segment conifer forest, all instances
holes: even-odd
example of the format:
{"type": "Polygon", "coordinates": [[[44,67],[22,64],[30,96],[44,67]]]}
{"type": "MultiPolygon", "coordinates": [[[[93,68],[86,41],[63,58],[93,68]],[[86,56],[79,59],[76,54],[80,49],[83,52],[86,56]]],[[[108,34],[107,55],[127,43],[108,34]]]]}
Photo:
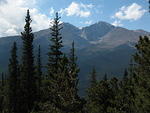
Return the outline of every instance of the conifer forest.
{"type": "MultiPolygon", "coordinates": [[[[125,73],[120,77],[110,75],[106,71],[105,74],[100,75],[99,70],[94,66],[89,70],[88,68],[89,76],[89,82],[85,91],[84,95],[79,94],[81,89],[83,88],[79,88],[80,82],[80,77],[78,77],[83,75],[79,74],[81,70],[79,63],[78,65],[79,60],[77,52],[78,52],[75,40],[71,40],[70,48],[64,46],[63,39],[65,38],[62,34],[63,27],[63,23],[61,19],[61,15],[57,11],[54,15],[53,20],[49,29],[50,33],[48,39],[49,47],[47,48],[48,52],[46,55],[48,59],[45,64],[43,61],[44,57],[42,56],[43,50],[40,44],[35,46],[37,50],[35,54],[35,49],[34,42],[35,36],[32,30],[32,16],[29,9],[26,12],[25,18],[23,31],[21,33],[21,37],[19,37],[22,42],[21,49],[18,42],[16,41],[11,42],[11,48],[9,51],[9,58],[8,62],[7,71],[0,72],[0,113],[150,113],[150,37],[148,34],[139,36],[137,43],[134,44],[135,51],[131,53],[130,62],[127,67],[122,70],[125,73]],[[63,48],[67,48],[67,52],[64,52],[63,48]]],[[[90,31],[94,34],[97,33],[90,31]]],[[[70,32],[69,30],[66,32],[70,32]]]]}

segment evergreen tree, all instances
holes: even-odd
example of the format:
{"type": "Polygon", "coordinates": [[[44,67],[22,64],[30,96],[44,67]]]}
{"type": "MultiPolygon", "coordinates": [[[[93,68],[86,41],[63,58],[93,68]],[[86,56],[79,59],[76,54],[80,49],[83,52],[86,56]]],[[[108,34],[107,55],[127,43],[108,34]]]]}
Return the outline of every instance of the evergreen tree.
{"type": "Polygon", "coordinates": [[[95,77],[97,77],[95,68],[92,69],[91,78],[91,87],[95,85],[97,82],[97,78],[95,77]]]}
{"type": "Polygon", "coordinates": [[[38,52],[37,65],[37,85],[38,95],[40,95],[40,91],[42,83],[42,70],[41,57],[41,49],[39,44],[38,52]]]}
{"type": "Polygon", "coordinates": [[[2,113],[4,108],[3,104],[4,102],[4,73],[2,71],[1,76],[0,84],[1,82],[0,89],[0,112],[2,113]]]}
{"type": "Polygon", "coordinates": [[[62,46],[62,38],[60,32],[61,28],[62,29],[59,19],[61,18],[58,15],[58,13],[56,13],[56,16],[53,21],[53,26],[49,29],[51,29],[51,37],[50,41],[51,41],[50,45],[50,49],[48,55],[48,62],[47,66],[48,72],[48,79],[50,80],[46,82],[49,82],[45,84],[47,84],[46,88],[47,90],[48,96],[46,96],[48,100],[49,100],[51,104],[55,106],[55,110],[57,106],[58,107],[59,102],[60,103],[57,99],[58,95],[59,95],[58,92],[60,88],[60,82],[61,84],[60,79],[61,81],[60,77],[62,77],[59,75],[63,73],[61,72],[60,71],[60,62],[61,62],[63,58],[63,54],[61,50],[62,46]]]}
{"type": "Polygon", "coordinates": [[[53,26],[50,28],[52,32],[51,33],[51,37],[50,42],[51,40],[50,50],[48,54],[48,73],[49,77],[52,77],[53,73],[56,73],[57,71],[58,66],[59,68],[59,63],[62,58],[63,53],[61,51],[62,46],[63,48],[62,43],[62,38],[60,32],[60,31],[62,28],[59,20],[60,18],[58,15],[58,13],[56,13],[56,17],[55,17],[53,22],[53,26]]]}
{"type": "Polygon", "coordinates": [[[31,21],[29,10],[27,10],[27,15],[25,21],[26,23],[24,27],[24,32],[21,33],[22,37],[21,35],[23,42],[23,47],[22,60],[21,71],[20,84],[21,92],[20,107],[21,113],[27,113],[31,111],[33,109],[34,103],[36,99],[36,90],[37,92],[36,87],[35,72],[34,61],[33,50],[33,46],[32,42],[33,44],[34,35],[33,35],[31,27],[30,28],[31,23],[32,19],[31,21]]]}
{"type": "Polygon", "coordinates": [[[18,70],[19,72],[18,67],[19,69],[18,65],[17,54],[17,49],[16,42],[14,42],[11,52],[11,58],[9,60],[10,64],[9,62],[9,88],[8,92],[9,106],[9,113],[19,113],[18,110],[18,106],[19,108],[18,103],[18,87],[19,89],[18,85],[19,87],[18,81],[19,79],[18,70]]]}
{"type": "Polygon", "coordinates": [[[103,78],[104,81],[107,81],[108,80],[106,72],[103,78]]]}
{"type": "Polygon", "coordinates": [[[1,78],[1,85],[3,88],[5,84],[4,77],[4,73],[2,71],[1,78]]]}
{"type": "Polygon", "coordinates": [[[49,55],[48,69],[49,87],[49,99],[52,104],[53,106],[54,104],[55,109],[58,109],[63,112],[68,113],[72,112],[81,111],[83,108],[83,100],[81,99],[80,98],[77,93],[78,91],[77,86],[78,88],[78,75],[79,69],[76,63],[77,58],[75,55],[74,42],[72,43],[72,47],[71,51],[70,56],[68,59],[61,51],[62,45],[62,38],[60,32],[61,28],[62,29],[61,25],[59,21],[60,17],[59,18],[58,13],[56,13],[56,17],[54,18],[54,22],[52,27],[51,29],[52,31],[51,36],[52,34],[50,50],[49,55]]]}
{"type": "Polygon", "coordinates": [[[70,83],[70,89],[73,91],[71,91],[73,95],[72,95],[74,99],[77,97],[78,97],[78,87],[77,89],[78,85],[78,80],[79,82],[78,76],[79,70],[80,70],[77,64],[77,55],[76,57],[75,52],[74,41],[72,44],[72,47],[70,51],[70,55],[68,63],[69,63],[69,71],[68,69],[69,73],[69,76],[68,76],[70,83]]]}
{"type": "Polygon", "coordinates": [[[90,87],[88,88],[87,93],[88,94],[87,99],[86,109],[88,113],[98,113],[99,111],[98,106],[96,106],[96,99],[95,94],[97,93],[98,87],[98,83],[100,82],[97,82],[96,77],[96,71],[94,67],[92,70],[92,72],[90,78],[91,76],[90,80],[91,79],[90,83],[90,87]]]}
{"type": "Polygon", "coordinates": [[[78,92],[78,83],[79,79],[78,78],[78,74],[80,70],[77,64],[77,57],[75,53],[75,49],[74,42],[73,40],[71,51],[70,49],[69,65],[69,69],[68,71],[69,75],[68,73],[69,76],[67,76],[68,78],[68,87],[67,85],[66,89],[69,89],[68,96],[70,96],[70,100],[69,104],[72,106],[68,107],[70,106],[67,107],[71,109],[70,110],[69,112],[77,112],[81,111],[82,113],[83,109],[83,108],[85,104],[86,103],[84,99],[79,97],[78,92]]]}
{"type": "Polygon", "coordinates": [[[101,81],[97,83],[94,87],[90,87],[88,90],[88,98],[87,111],[90,113],[110,113],[113,111],[109,108],[112,106],[111,100],[112,102],[112,98],[113,94],[112,96],[113,93],[111,89],[110,84],[108,80],[101,80],[101,81]]]}
{"type": "Polygon", "coordinates": [[[135,80],[134,65],[132,61],[130,65],[128,72],[127,70],[125,70],[123,80],[122,78],[122,82],[121,80],[119,86],[119,91],[117,95],[115,101],[116,99],[115,103],[116,101],[116,112],[119,113],[137,113],[136,110],[137,112],[135,104],[135,94],[136,96],[135,89],[135,80]]]}
{"type": "Polygon", "coordinates": [[[119,93],[119,86],[118,79],[115,77],[114,77],[110,80],[109,84],[110,82],[110,88],[112,93],[111,94],[111,98],[109,99],[110,103],[110,107],[109,105],[108,108],[107,112],[112,113],[119,113],[118,110],[119,112],[118,108],[119,106],[118,105],[118,101],[117,97],[119,93]]]}
{"type": "Polygon", "coordinates": [[[134,68],[135,87],[136,93],[136,101],[135,99],[136,107],[138,112],[136,113],[141,113],[141,112],[145,113],[150,112],[150,97],[149,99],[150,95],[150,67],[149,69],[150,65],[150,40],[148,36],[143,36],[145,37],[140,37],[140,38],[137,44],[136,43],[137,52],[135,53],[133,58],[134,58],[135,65],[134,68]]]}

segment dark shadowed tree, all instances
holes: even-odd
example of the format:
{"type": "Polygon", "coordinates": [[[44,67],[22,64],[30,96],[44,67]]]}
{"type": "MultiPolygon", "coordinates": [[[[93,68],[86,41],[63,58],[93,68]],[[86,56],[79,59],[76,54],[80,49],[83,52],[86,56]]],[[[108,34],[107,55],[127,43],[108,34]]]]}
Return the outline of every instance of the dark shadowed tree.
{"type": "Polygon", "coordinates": [[[60,18],[58,15],[58,13],[56,13],[56,17],[55,17],[53,22],[53,26],[50,28],[52,32],[51,31],[51,36],[50,40],[51,42],[50,47],[49,51],[50,50],[48,54],[48,73],[49,77],[52,77],[53,73],[56,73],[57,72],[57,68],[60,66],[58,65],[60,61],[62,58],[63,52],[62,54],[61,48],[63,47],[62,42],[62,38],[60,32],[60,31],[62,28],[59,20],[60,18]]]}
{"type": "Polygon", "coordinates": [[[31,26],[31,20],[32,22],[30,15],[29,10],[27,10],[27,15],[25,19],[26,24],[25,24],[24,28],[24,32],[21,33],[21,37],[23,41],[22,55],[21,74],[20,80],[21,96],[22,94],[20,101],[20,107],[21,113],[27,113],[33,109],[34,103],[36,99],[36,93],[37,89],[36,88],[35,71],[34,63],[33,48],[33,42],[34,36],[32,32],[31,26]]]}
{"type": "Polygon", "coordinates": [[[41,49],[40,44],[38,49],[38,53],[37,57],[38,55],[37,60],[37,90],[39,97],[40,95],[40,91],[42,83],[42,69],[41,56],[41,49]]]}
{"type": "Polygon", "coordinates": [[[91,75],[91,86],[94,86],[97,82],[97,77],[95,68],[93,67],[91,75]]]}
{"type": "Polygon", "coordinates": [[[144,112],[142,113],[150,112],[150,106],[149,108],[150,102],[150,97],[149,99],[150,95],[150,41],[149,36],[143,36],[145,37],[140,37],[140,38],[137,44],[136,45],[137,52],[135,53],[133,58],[135,63],[134,68],[134,76],[133,76],[135,79],[135,84],[136,96],[136,100],[135,100],[137,112],[138,113],[144,112]]]}
{"type": "Polygon", "coordinates": [[[19,69],[17,57],[17,49],[16,42],[14,42],[11,52],[11,56],[9,60],[9,83],[8,96],[9,108],[8,106],[9,110],[9,113],[19,113],[18,110],[18,106],[19,108],[18,103],[18,98],[19,94],[18,96],[19,84],[18,85],[19,81],[19,69]]]}

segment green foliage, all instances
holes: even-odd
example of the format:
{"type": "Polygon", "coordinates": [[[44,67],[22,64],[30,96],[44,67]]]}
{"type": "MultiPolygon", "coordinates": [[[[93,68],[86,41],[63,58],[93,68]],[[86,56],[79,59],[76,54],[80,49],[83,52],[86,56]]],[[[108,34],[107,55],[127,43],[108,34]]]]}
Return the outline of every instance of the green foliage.
{"type": "Polygon", "coordinates": [[[91,78],[91,86],[94,86],[97,82],[97,78],[95,77],[97,77],[95,68],[92,69],[91,78]]]}
{"type": "Polygon", "coordinates": [[[42,81],[42,69],[41,56],[41,51],[40,44],[38,50],[38,54],[37,57],[38,55],[37,60],[37,68],[36,72],[37,84],[37,96],[39,97],[37,97],[39,101],[41,97],[41,93],[42,81]]]}
{"type": "Polygon", "coordinates": [[[4,109],[4,97],[5,99],[4,91],[4,87],[5,89],[4,84],[4,75],[5,74],[1,73],[2,79],[1,77],[0,84],[0,111],[1,113],[4,109]]]}
{"type": "MultiPolygon", "coordinates": [[[[52,77],[53,73],[56,73],[57,71],[57,69],[59,65],[59,63],[62,58],[63,53],[61,51],[62,46],[63,48],[62,43],[62,38],[60,32],[60,31],[62,28],[59,20],[60,18],[58,15],[58,13],[56,13],[56,17],[55,17],[53,22],[53,26],[50,28],[52,32],[51,33],[51,40],[50,38],[51,43],[48,55],[48,73],[49,77],[52,77]]],[[[53,78],[55,78],[54,75],[53,78]]]]}
{"type": "Polygon", "coordinates": [[[48,77],[49,81],[48,82],[48,87],[47,89],[49,96],[48,98],[52,106],[53,104],[55,108],[58,109],[63,112],[77,112],[82,110],[84,101],[78,96],[78,88],[77,90],[78,84],[78,75],[79,69],[76,63],[77,58],[75,55],[74,41],[72,44],[72,49],[71,49],[69,58],[68,59],[61,50],[62,46],[62,38],[60,32],[61,28],[62,29],[61,25],[59,21],[60,17],[59,18],[58,13],[56,13],[56,17],[54,18],[54,22],[52,27],[51,29],[52,31],[51,36],[52,34],[51,40],[50,51],[48,55],[49,56],[48,69],[48,77]]]}
{"type": "Polygon", "coordinates": [[[36,91],[37,91],[36,88],[35,71],[34,63],[33,48],[33,42],[34,36],[32,32],[32,30],[30,26],[31,22],[30,14],[28,9],[27,14],[25,21],[26,23],[24,27],[24,32],[21,33],[23,42],[23,46],[22,61],[21,66],[20,87],[20,95],[21,93],[20,100],[20,112],[23,113],[28,113],[33,108],[34,104],[35,101],[37,96],[36,91]]]}
{"type": "Polygon", "coordinates": [[[150,95],[150,67],[149,69],[150,65],[150,40],[148,36],[143,36],[145,37],[140,37],[140,38],[136,46],[137,50],[136,54],[134,56],[135,68],[136,82],[135,87],[136,85],[136,104],[138,112],[138,113],[145,112],[150,112],[150,97],[149,99],[150,95]]]}
{"type": "Polygon", "coordinates": [[[8,89],[9,87],[8,92],[8,100],[9,104],[8,105],[9,113],[19,113],[18,109],[19,105],[19,100],[18,96],[19,98],[18,92],[19,94],[19,69],[17,57],[17,49],[16,42],[14,42],[11,52],[11,57],[9,61],[10,62],[9,65],[9,76],[8,89]]]}
{"type": "Polygon", "coordinates": [[[115,79],[110,85],[110,81],[106,80],[102,80],[96,83],[96,84],[91,86],[88,90],[88,96],[87,111],[90,113],[112,113],[112,107],[114,107],[113,104],[112,99],[113,99],[115,95],[114,93],[116,93],[116,88],[114,88],[114,86],[116,87],[115,83],[114,85],[115,79]]]}

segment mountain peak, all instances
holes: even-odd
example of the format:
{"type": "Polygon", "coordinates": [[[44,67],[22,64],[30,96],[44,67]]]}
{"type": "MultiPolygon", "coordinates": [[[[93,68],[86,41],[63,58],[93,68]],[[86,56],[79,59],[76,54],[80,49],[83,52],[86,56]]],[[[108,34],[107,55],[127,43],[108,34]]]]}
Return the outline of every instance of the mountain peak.
{"type": "Polygon", "coordinates": [[[104,21],[100,21],[94,24],[104,25],[111,26],[115,27],[115,26],[111,24],[104,21]]]}
{"type": "Polygon", "coordinates": [[[101,21],[100,21],[96,23],[87,27],[82,28],[82,32],[81,36],[86,39],[90,41],[94,41],[101,40],[99,39],[108,33],[108,32],[112,31],[115,27],[112,25],[108,23],[101,21]]]}

